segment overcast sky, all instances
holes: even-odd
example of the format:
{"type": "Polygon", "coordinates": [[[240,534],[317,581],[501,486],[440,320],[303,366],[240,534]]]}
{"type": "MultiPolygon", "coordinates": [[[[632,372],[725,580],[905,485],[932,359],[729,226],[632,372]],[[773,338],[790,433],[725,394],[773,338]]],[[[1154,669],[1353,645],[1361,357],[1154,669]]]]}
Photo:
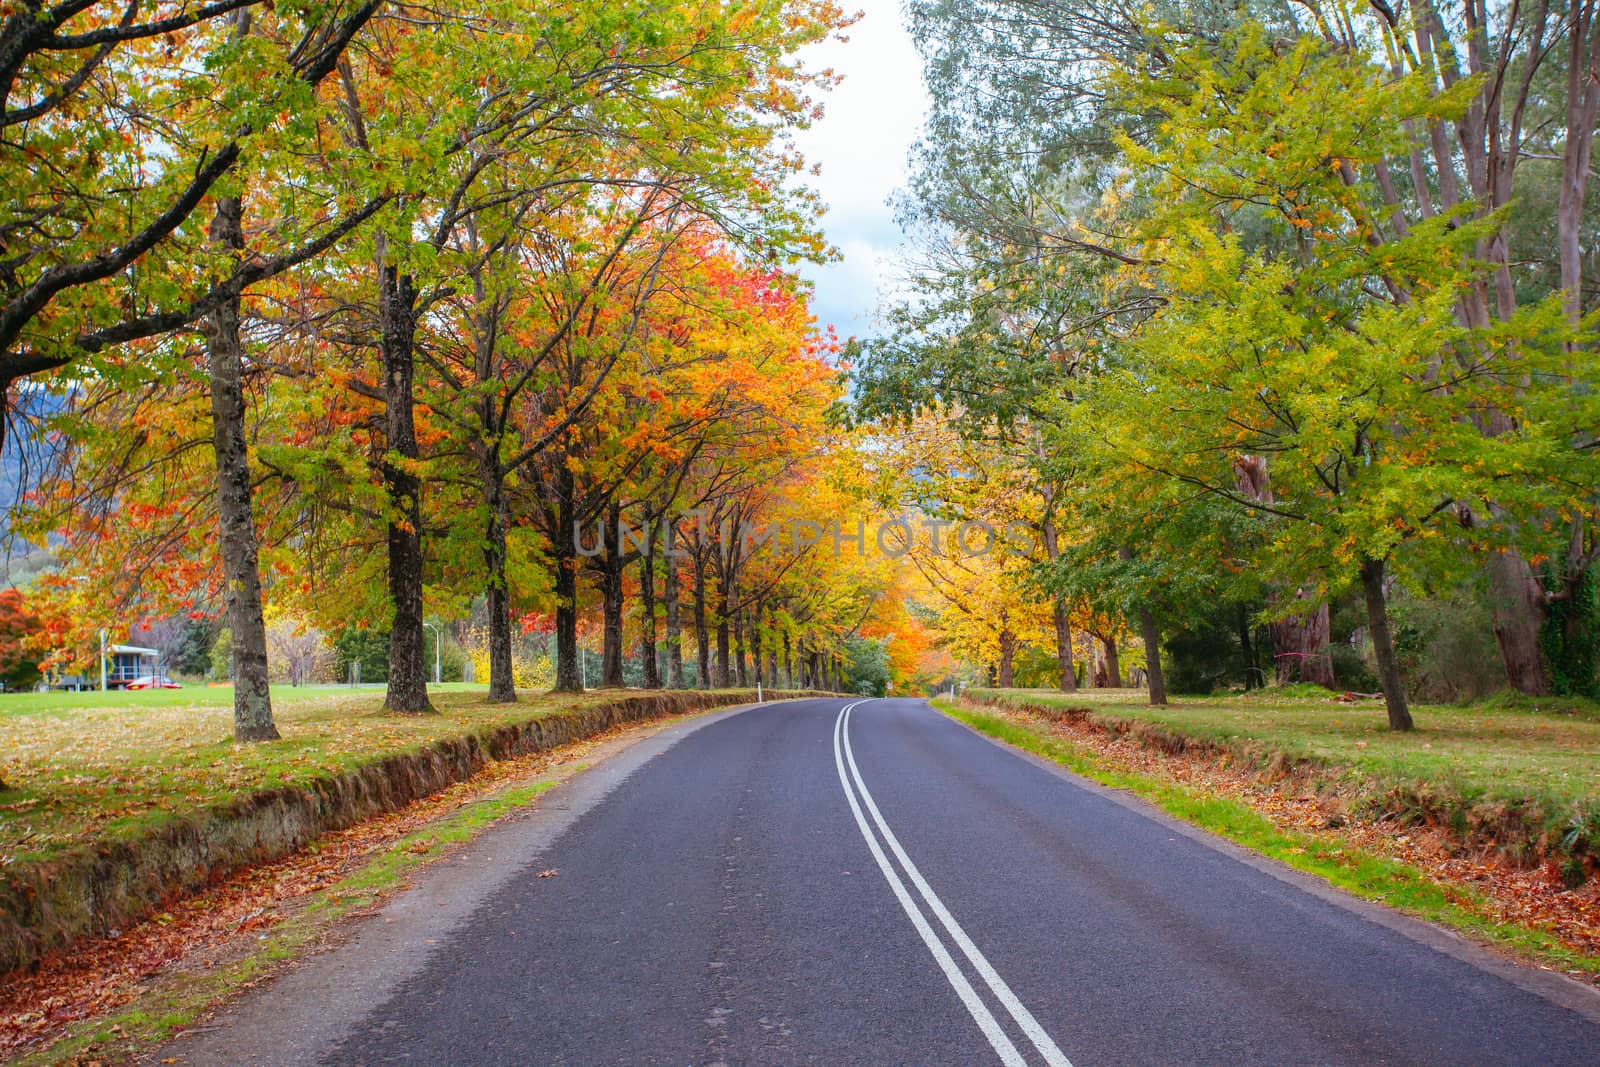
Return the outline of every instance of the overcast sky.
{"type": "Polygon", "coordinates": [[[804,54],[809,67],[830,67],[845,80],[824,98],[825,116],[797,139],[807,161],[821,165],[821,174],[810,182],[830,207],[823,221],[828,240],[842,253],[843,260],[820,267],[806,266],[801,273],[816,284],[813,308],[821,326],[833,325],[841,338],[870,336],[880,299],[887,294],[900,234],[887,201],[905,182],[907,152],[920,130],[926,103],[920,60],[905,29],[899,0],[846,0],[845,8],[864,10],[864,17],[848,31],[849,41],[820,44],[804,54]]]}

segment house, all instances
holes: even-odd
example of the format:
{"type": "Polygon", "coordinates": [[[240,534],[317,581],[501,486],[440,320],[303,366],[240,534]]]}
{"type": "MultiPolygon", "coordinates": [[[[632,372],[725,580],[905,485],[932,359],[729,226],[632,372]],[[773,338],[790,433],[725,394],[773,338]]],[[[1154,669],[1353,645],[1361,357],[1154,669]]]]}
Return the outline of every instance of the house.
{"type": "Polygon", "coordinates": [[[132,681],[159,674],[158,663],[160,652],[154,648],[130,645],[116,644],[108,647],[106,651],[106,688],[111,689],[122,688],[132,681]]]}

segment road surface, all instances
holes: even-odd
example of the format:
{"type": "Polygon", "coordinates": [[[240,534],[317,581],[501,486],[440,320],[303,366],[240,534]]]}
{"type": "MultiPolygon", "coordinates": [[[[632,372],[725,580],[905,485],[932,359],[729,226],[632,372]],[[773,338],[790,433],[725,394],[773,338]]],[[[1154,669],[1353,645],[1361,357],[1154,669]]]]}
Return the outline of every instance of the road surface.
{"type": "Polygon", "coordinates": [[[821,1065],[1155,1065],[1600,1064],[1600,998],[1572,982],[1505,962],[1434,929],[1361,903],[1162,817],[1143,805],[990,742],[913,699],[795,701],[677,723],[546,795],[536,811],[494,829],[456,857],[435,866],[342,948],[314,958],[230,1008],[212,1029],[161,1050],[181,1063],[821,1065]]]}

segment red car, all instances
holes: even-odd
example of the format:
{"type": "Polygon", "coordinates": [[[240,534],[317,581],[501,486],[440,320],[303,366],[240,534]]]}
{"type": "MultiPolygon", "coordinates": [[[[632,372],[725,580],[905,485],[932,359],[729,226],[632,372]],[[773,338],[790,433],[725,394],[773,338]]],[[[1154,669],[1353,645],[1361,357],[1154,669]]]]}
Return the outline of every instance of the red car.
{"type": "Polygon", "coordinates": [[[125,688],[129,690],[162,689],[180,689],[181,685],[164,676],[152,676],[141,677],[127,683],[125,688]]]}

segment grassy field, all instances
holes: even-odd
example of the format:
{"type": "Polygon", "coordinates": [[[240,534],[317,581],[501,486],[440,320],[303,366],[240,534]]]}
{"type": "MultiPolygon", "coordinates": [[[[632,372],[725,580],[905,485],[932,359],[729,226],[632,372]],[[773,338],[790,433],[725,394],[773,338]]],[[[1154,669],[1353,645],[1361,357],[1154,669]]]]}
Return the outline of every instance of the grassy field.
{"type": "Polygon", "coordinates": [[[1346,703],[1293,688],[1206,697],[1182,697],[1166,708],[1150,707],[1137,690],[1087,691],[1069,695],[1046,690],[971,690],[971,698],[992,703],[1088,708],[1096,717],[1142,722],[1171,733],[1216,742],[1233,749],[1310,759],[1374,783],[1377,787],[1425,790],[1431,795],[1457,797],[1466,804],[1538,804],[1556,824],[1587,824],[1600,833],[1600,717],[1592,704],[1503,698],[1469,707],[1423,705],[1413,709],[1417,729],[1408,735],[1387,730],[1381,700],[1346,703]]]}
{"type": "Polygon", "coordinates": [[[383,687],[274,687],[275,714],[283,740],[246,746],[231,741],[231,687],[201,687],[155,692],[0,694],[0,802],[0,865],[44,858],[91,839],[134,833],[171,815],[265,788],[294,784],[351,768],[376,757],[415,750],[428,743],[618,697],[614,690],[572,695],[526,694],[516,705],[490,705],[483,701],[484,686],[448,684],[431,689],[438,716],[398,716],[382,713],[383,687]]]}

